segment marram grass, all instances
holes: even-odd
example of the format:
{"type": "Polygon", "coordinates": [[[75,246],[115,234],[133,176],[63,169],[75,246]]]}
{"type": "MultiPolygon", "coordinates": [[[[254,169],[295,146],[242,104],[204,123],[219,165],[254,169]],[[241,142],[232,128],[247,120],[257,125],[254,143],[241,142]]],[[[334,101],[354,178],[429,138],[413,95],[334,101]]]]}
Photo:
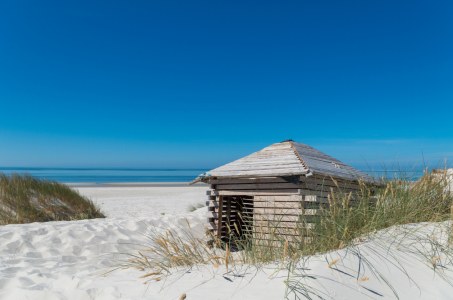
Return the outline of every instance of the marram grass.
{"type": "Polygon", "coordinates": [[[16,174],[6,175],[0,172],[0,225],[39,222],[101,218],[105,217],[97,206],[91,201],[66,185],[57,181],[40,179],[27,174],[23,175],[16,174]]]}
{"type": "MultiPolygon", "coordinates": [[[[290,228],[277,220],[271,222],[263,222],[258,231],[245,237],[238,234],[238,228],[228,228],[229,240],[221,240],[207,230],[205,238],[195,238],[190,229],[183,230],[183,234],[177,235],[169,230],[164,234],[156,234],[150,237],[150,244],[146,250],[130,255],[130,259],[119,264],[117,268],[144,268],[152,279],[159,279],[171,273],[176,269],[209,265],[216,267],[222,264],[234,272],[235,264],[249,265],[259,269],[266,265],[277,266],[274,273],[283,270],[288,270],[288,278],[285,282],[289,291],[287,296],[296,290],[305,294],[303,298],[310,298],[318,293],[302,284],[298,278],[302,276],[298,272],[300,265],[312,257],[323,255],[345,248],[350,252],[362,257],[362,263],[369,264],[370,269],[375,269],[357,247],[365,240],[369,241],[375,238],[377,232],[387,232],[391,235],[395,228],[403,228],[407,225],[428,222],[446,225],[453,215],[452,196],[445,172],[436,171],[432,173],[427,172],[416,182],[403,178],[382,178],[384,185],[377,189],[369,186],[360,180],[359,184],[361,191],[352,199],[349,192],[332,194],[328,204],[320,208],[320,212],[315,217],[307,215],[313,225],[309,227],[303,218],[297,228],[290,228]]],[[[451,228],[442,229],[450,242],[446,244],[439,244],[430,240],[428,236],[418,235],[417,230],[405,230],[402,239],[416,239],[421,244],[428,243],[442,253],[444,260],[453,261],[453,242],[451,228]]],[[[434,266],[441,260],[439,254],[429,257],[419,252],[410,254],[434,266]]],[[[396,294],[391,281],[378,274],[374,274],[385,284],[396,294]]],[[[341,262],[337,259],[326,263],[326,268],[331,268],[341,262]]],[[[357,282],[368,281],[369,277],[357,277],[357,282]]],[[[386,244],[376,238],[375,242],[385,248],[386,244]]]]}

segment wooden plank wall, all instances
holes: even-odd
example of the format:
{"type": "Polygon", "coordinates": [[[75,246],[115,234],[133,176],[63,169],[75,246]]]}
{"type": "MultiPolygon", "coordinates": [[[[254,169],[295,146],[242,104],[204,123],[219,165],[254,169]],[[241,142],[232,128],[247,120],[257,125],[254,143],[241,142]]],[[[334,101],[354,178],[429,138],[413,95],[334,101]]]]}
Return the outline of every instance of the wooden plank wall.
{"type": "Polygon", "coordinates": [[[257,178],[215,179],[210,179],[211,189],[208,193],[208,199],[207,204],[209,212],[208,220],[209,224],[208,228],[213,231],[223,239],[229,235],[231,230],[235,231],[239,229],[240,234],[257,233],[264,238],[268,233],[265,228],[269,226],[282,229],[281,234],[296,234],[295,229],[305,227],[309,230],[310,224],[300,225],[301,215],[307,223],[314,222],[322,212],[321,207],[328,208],[332,200],[332,192],[339,200],[344,193],[351,194],[351,200],[350,205],[354,205],[360,192],[360,185],[355,181],[350,181],[337,178],[330,178],[313,176],[309,177],[301,176],[299,184],[289,183],[278,177],[257,178]],[[238,229],[233,226],[235,222],[238,229]]]}

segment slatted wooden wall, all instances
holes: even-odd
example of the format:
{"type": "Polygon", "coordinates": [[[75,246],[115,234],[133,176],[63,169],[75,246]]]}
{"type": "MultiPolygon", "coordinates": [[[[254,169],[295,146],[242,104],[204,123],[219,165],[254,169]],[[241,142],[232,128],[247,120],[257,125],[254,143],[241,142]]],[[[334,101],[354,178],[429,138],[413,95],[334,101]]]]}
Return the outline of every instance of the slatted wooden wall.
{"type": "Polygon", "coordinates": [[[261,237],[265,237],[267,233],[263,231],[263,224],[269,224],[286,230],[282,230],[285,234],[297,227],[310,227],[310,224],[301,225],[300,221],[303,214],[305,222],[313,222],[321,213],[321,206],[328,209],[331,195],[335,194],[339,198],[340,194],[351,193],[351,206],[357,198],[360,192],[360,187],[357,181],[349,181],[338,178],[319,176],[307,177],[301,175],[299,184],[290,183],[279,177],[255,178],[217,179],[213,178],[208,181],[211,185],[211,189],[208,193],[208,199],[207,204],[209,212],[208,219],[209,224],[208,228],[212,230],[220,237],[224,239],[228,236],[231,230],[235,231],[239,230],[241,234],[249,234],[259,232],[261,237]]]}

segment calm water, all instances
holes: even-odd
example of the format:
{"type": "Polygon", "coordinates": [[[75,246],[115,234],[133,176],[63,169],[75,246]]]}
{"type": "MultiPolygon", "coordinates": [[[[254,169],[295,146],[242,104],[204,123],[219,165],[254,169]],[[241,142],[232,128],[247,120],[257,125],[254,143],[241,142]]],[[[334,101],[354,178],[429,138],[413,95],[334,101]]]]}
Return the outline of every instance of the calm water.
{"type": "Polygon", "coordinates": [[[4,168],[0,167],[0,172],[8,175],[14,172],[21,174],[28,173],[39,178],[44,178],[51,179],[67,183],[101,183],[132,182],[189,182],[196,178],[198,175],[207,171],[206,169],[95,169],[73,168],[4,168]]]}
{"type": "MultiPolygon", "coordinates": [[[[107,183],[130,182],[190,182],[200,174],[207,172],[210,169],[107,169],[73,168],[10,168],[0,167],[0,172],[4,173],[8,175],[14,172],[21,174],[28,173],[39,178],[45,178],[60,181],[66,183],[107,183]]],[[[422,170],[411,174],[416,177],[411,179],[415,180],[422,175],[422,170]]],[[[380,177],[385,174],[381,171],[375,171],[374,174],[380,177]]],[[[393,176],[393,171],[388,171],[389,175],[393,176]]],[[[363,171],[368,173],[365,169],[363,171]]]]}

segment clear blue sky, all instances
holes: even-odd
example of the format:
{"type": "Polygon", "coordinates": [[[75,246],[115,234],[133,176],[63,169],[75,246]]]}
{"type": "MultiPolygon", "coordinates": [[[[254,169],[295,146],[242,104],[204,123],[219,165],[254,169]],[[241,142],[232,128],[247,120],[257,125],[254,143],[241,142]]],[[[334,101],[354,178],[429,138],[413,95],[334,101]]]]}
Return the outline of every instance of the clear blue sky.
{"type": "Polygon", "coordinates": [[[312,146],[347,163],[361,168],[364,159],[372,165],[395,160],[410,164],[421,161],[423,152],[426,160],[434,162],[453,157],[453,1],[435,1],[154,1],[31,1],[3,1],[0,13],[0,166],[101,167],[214,167],[249,154],[271,144],[289,138],[312,146]]]}

